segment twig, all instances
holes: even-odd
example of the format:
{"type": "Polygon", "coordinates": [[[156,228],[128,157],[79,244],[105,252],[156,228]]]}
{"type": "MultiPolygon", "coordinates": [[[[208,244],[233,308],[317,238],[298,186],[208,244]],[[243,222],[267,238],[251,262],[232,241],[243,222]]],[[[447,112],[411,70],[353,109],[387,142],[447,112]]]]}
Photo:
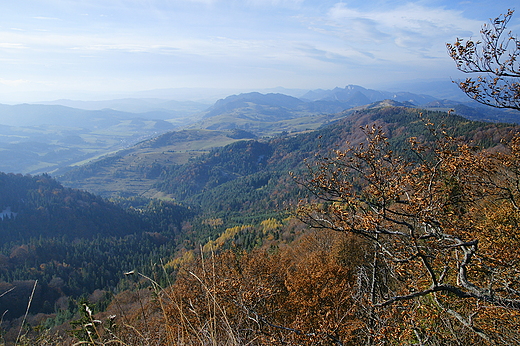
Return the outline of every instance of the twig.
{"type": "Polygon", "coordinates": [[[38,280],[35,280],[35,282],[30,296],[25,314],[20,327],[18,335],[16,340],[15,345],[17,345],[19,340],[21,336],[22,330],[31,305],[38,280]]]}

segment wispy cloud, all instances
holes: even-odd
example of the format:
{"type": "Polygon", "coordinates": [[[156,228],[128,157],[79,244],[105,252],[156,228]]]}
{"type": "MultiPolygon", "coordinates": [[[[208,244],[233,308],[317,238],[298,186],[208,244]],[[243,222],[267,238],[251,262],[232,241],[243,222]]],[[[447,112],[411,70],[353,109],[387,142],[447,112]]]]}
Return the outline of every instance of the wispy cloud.
{"type": "Polygon", "coordinates": [[[0,42],[0,48],[3,49],[23,49],[27,47],[24,44],[18,43],[0,42]]]}
{"type": "Polygon", "coordinates": [[[245,3],[248,4],[256,6],[269,6],[282,7],[295,8],[301,6],[304,1],[302,0],[246,0],[245,3]]]}
{"type": "MultiPolygon", "coordinates": [[[[6,83],[18,86],[20,90],[31,86],[68,89],[88,87],[93,90],[127,88],[163,88],[183,86],[220,86],[225,83],[230,87],[247,84],[252,87],[259,83],[264,86],[321,87],[395,78],[417,78],[444,75],[456,70],[445,51],[445,43],[460,37],[476,37],[484,20],[493,15],[477,6],[448,0],[391,1],[341,0],[101,0],[78,1],[71,0],[29,0],[22,2],[13,1],[3,5],[0,17],[0,59],[4,67],[0,73],[2,88],[10,90],[6,83]]],[[[512,7],[515,0],[500,0],[504,8],[512,7]]],[[[511,21],[511,29],[518,22],[511,21]]]]}
{"type": "Polygon", "coordinates": [[[21,79],[16,80],[12,80],[4,79],[0,78],[0,84],[7,86],[12,86],[16,87],[21,85],[29,83],[29,81],[21,79]]]}
{"type": "Polygon", "coordinates": [[[34,19],[41,20],[59,20],[59,18],[53,17],[37,16],[33,17],[34,19]]]}
{"type": "Polygon", "coordinates": [[[355,60],[372,59],[375,57],[373,55],[367,52],[363,52],[359,50],[349,49],[340,49],[341,52],[337,52],[331,49],[321,49],[314,46],[308,45],[302,45],[296,48],[300,53],[309,58],[319,60],[319,61],[343,65],[347,64],[351,64],[355,60]]]}
{"type": "Polygon", "coordinates": [[[474,34],[480,28],[481,22],[479,21],[465,19],[460,11],[448,10],[441,7],[426,7],[419,4],[411,3],[382,11],[377,9],[363,11],[349,7],[343,3],[337,3],[330,10],[324,26],[329,33],[339,36],[351,45],[355,44],[371,48],[375,56],[383,56],[387,58],[394,54],[398,56],[397,49],[404,49],[411,54],[422,54],[427,51],[432,56],[445,57],[444,43],[458,36],[466,36],[474,34]],[[384,50],[379,49],[384,46],[384,50]]]}

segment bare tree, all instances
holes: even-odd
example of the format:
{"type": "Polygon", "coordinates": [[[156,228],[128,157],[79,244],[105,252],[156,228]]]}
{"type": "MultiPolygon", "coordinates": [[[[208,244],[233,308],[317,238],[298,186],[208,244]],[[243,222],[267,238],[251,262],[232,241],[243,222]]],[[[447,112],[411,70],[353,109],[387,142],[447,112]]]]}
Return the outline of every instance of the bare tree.
{"type": "Polygon", "coordinates": [[[484,24],[481,30],[481,41],[458,39],[452,44],[447,44],[448,53],[456,63],[457,69],[465,73],[479,73],[478,77],[456,82],[461,90],[471,98],[480,103],[494,107],[520,110],[520,84],[517,80],[520,76],[520,63],[518,59],[520,55],[520,39],[510,31],[506,31],[506,27],[515,11],[508,9],[507,13],[491,20],[489,24],[484,24]]]}

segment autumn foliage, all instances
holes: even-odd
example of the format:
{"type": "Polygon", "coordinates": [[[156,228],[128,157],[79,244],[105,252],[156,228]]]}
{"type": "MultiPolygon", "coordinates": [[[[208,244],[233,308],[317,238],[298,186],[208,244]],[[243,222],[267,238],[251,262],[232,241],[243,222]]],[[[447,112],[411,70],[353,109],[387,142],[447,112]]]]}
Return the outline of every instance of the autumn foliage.
{"type": "Polygon", "coordinates": [[[366,281],[364,296],[372,312],[374,325],[378,325],[385,338],[409,343],[466,344],[518,344],[520,300],[519,253],[520,238],[518,228],[520,218],[520,136],[512,133],[508,141],[490,151],[449,136],[441,129],[435,130],[432,124],[427,124],[438,139],[433,143],[419,143],[416,138],[410,138],[410,149],[406,158],[390,150],[387,140],[380,128],[370,126],[365,129],[368,141],[346,151],[338,151],[310,166],[310,178],[303,183],[320,202],[312,204],[304,203],[299,208],[300,217],[314,228],[355,235],[373,245],[372,270],[357,279],[366,281]],[[394,323],[398,315],[406,324],[394,323]]]}
{"type": "Polygon", "coordinates": [[[518,59],[520,55],[520,39],[506,28],[514,13],[514,9],[509,9],[506,13],[491,20],[489,24],[485,24],[481,30],[481,41],[457,39],[455,43],[447,45],[448,53],[455,62],[457,69],[465,73],[478,74],[476,78],[468,78],[457,83],[460,89],[476,102],[499,108],[507,108],[520,110],[520,84],[517,80],[520,76],[520,67],[518,59]]]}
{"type": "MultiPolygon", "coordinates": [[[[501,145],[485,149],[450,136],[428,123],[436,142],[421,144],[415,137],[409,140],[409,151],[399,155],[392,151],[382,130],[376,126],[364,128],[368,140],[345,151],[339,150],[308,164],[309,176],[299,177],[311,196],[299,205],[297,216],[311,228],[293,243],[266,246],[248,253],[238,247],[222,251],[218,242],[200,249],[198,256],[182,263],[171,286],[162,289],[152,278],[135,274],[140,285],[150,285],[150,292],[138,305],[135,293],[130,301],[127,293],[115,297],[109,309],[115,312],[118,305],[124,304],[125,317],[116,319],[127,331],[126,336],[143,344],[160,345],[496,345],[519,343],[520,311],[519,252],[520,136],[512,132],[501,145]]],[[[262,228],[275,229],[300,226],[283,224],[270,219],[260,224],[262,228]]],[[[230,229],[227,238],[237,233],[230,229]]]]}
{"type": "MultiPolygon", "coordinates": [[[[424,117],[413,118],[427,127],[404,143],[404,130],[370,125],[350,137],[355,144],[337,145],[335,150],[324,149],[308,159],[306,173],[295,169],[294,179],[308,194],[282,217],[273,213],[233,224],[224,214],[204,216],[201,224],[209,233],[179,242],[180,252],[150,265],[154,270],[142,274],[138,269],[127,271],[105,311],[96,314],[85,302],[79,302],[81,315],[69,316],[73,321],[58,338],[42,332],[26,344],[56,345],[77,344],[100,345],[506,345],[520,344],[520,232],[520,137],[517,127],[485,126],[470,136],[475,142],[453,135],[464,123],[439,127],[424,117]],[[390,140],[386,134],[394,131],[390,140]]],[[[178,226],[182,235],[194,233],[192,224],[187,221],[178,226]]],[[[396,110],[384,109],[382,113],[394,114],[396,110]]],[[[21,257],[23,247],[15,252],[21,257]]]]}

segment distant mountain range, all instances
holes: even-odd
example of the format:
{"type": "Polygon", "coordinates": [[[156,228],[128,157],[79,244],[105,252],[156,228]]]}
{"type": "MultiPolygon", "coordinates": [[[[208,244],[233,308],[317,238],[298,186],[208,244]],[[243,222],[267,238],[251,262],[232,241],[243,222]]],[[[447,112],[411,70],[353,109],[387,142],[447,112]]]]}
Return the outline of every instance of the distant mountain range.
{"type": "Polygon", "coordinates": [[[434,97],[420,94],[415,94],[408,92],[391,92],[368,89],[355,85],[349,85],[344,88],[335,88],[331,90],[321,90],[321,89],[310,91],[301,97],[302,100],[315,101],[338,101],[350,105],[350,107],[360,106],[386,99],[390,99],[400,102],[408,102],[417,106],[421,106],[433,101],[436,100],[434,97]]]}
{"type": "MultiPolygon", "coordinates": [[[[136,103],[132,107],[129,99],[127,103],[113,103],[114,108],[83,109],[60,105],[27,104],[11,105],[4,105],[0,104],[0,124],[3,125],[23,127],[28,126],[54,125],[66,127],[95,128],[112,126],[122,121],[134,119],[149,120],[167,120],[171,123],[185,123],[190,114],[196,113],[208,107],[199,105],[191,108],[184,106],[184,103],[179,103],[179,110],[175,110],[159,107],[153,108],[136,100],[131,101],[136,103]],[[135,111],[130,111],[116,110],[115,108],[127,108],[135,111]],[[141,113],[140,110],[146,110],[141,113]]],[[[173,107],[175,100],[161,104],[165,107],[173,107]]],[[[104,103],[98,103],[99,107],[105,105],[104,103]]],[[[94,104],[88,103],[91,108],[94,104]]],[[[71,101],[72,105],[77,102],[71,101]]]]}
{"type": "Polygon", "coordinates": [[[428,103],[436,100],[434,97],[403,92],[395,93],[373,90],[354,85],[349,85],[344,88],[337,88],[330,90],[321,90],[321,89],[310,91],[298,98],[278,93],[263,94],[256,92],[235,95],[219,100],[205,112],[204,118],[214,117],[225,113],[232,112],[242,108],[250,108],[260,114],[264,113],[272,115],[268,120],[279,120],[298,117],[302,113],[312,113],[327,112],[332,113],[339,112],[346,109],[357,107],[388,99],[417,106],[422,106],[428,103]]]}
{"type": "MultiPolygon", "coordinates": [[[[189,101],[183,102],[151,98],[139,99],[131,98],[102,101],[81,101],[61,100],[53,102],[61,104],[36,104],[0,105],[0,171],[37,174],[45,172],[56,173],[128,147],[141,141],[177,129],[198,129],[217,131],[245,131],[248,136],[275,136],[285,132],[292,133],[313,130],[344,117],[343,111],[360,109],[376,102],[390,100],[403,106],[445,111],[451,109],[468,119],[501,122],[520,123],[519,117],[515,112],[484,107],[468,99],[464,103],[447,99],[440,99],[424,94],[405,92],[391,92],[368,89],[355,85],[349,85],[345,87],[328,90],[319,89],[306,92],[300,98],[280,93],[267,93],[251,92],[228,96],[217,101],[211,106],[202,103],[189,101]]],[[[431,91],[440,93],[439,86],[431,91]]]]}
{"type": "Polygon", "coordinates": [[[189,117],[197,109],[176,114],[167,110],[159,110],[136,113],[127,112],[110,109],[92,110],[79,109],[60,105],[49,105],[21,104],[19,105],[0,105],[0,171],[11,173],[29,173],[34,174],[54,171],[59,168],[75,165],[124,148],[146,139],[187,124],[194,120],[189,117]]]}
{"type": "Polygon", "coordinates": [[[142,118],[143,112],[148,117],[152,117],[165,120],[170,118],[203,111],[208,108],[210,104],[191,101],[180,101],[150,98],[125,98],[121,99],[94,101],[89,101],[69,100],[65,99],[61,100],[42,102],[39,104],[46,105],[60,105],[85,110],[100,110],[109,109],[124,112],[139,113],[142,118]],[[162,116],[160,118],[154,117],[156,113],[162,116]]]}
{"type": "Polygon", "coordinates": [[[344,88],[335,88],[331,90],[324,90],[320,89],[309,91],[299,98],[277,93],[262,94],[255,92],[232,95],[218,101],[199,116],[201,120],[188,127],[193,128],[199,128],[219,130],[228,130],[236,128],[247,130],[259,135],[265,135],[269,136],[284,131],[300,131],[305,128],[310,129],[317,128],[315,124],[321,124],[334,119],[332,115],[350,109],[367,107],[371,104],[385,100],[390,100],[398,103],[403,106],[418,107],[425,109],[444,110],[452,109],[460,115],[473,120],[483,120],[495,122],[501,122],[520,123],[520,118],[515,112],[487,107],[481,105],[468,99],[463,103],[447,99],[442,100],[425,94],[416,94],[408,92],[391,92],[368,89],[355,85],[349,85],[344,88]],[[326,120],[322,117],[327,114],[326,120]],[[276,123],[276,126],[267,125],[276,123]]]}

